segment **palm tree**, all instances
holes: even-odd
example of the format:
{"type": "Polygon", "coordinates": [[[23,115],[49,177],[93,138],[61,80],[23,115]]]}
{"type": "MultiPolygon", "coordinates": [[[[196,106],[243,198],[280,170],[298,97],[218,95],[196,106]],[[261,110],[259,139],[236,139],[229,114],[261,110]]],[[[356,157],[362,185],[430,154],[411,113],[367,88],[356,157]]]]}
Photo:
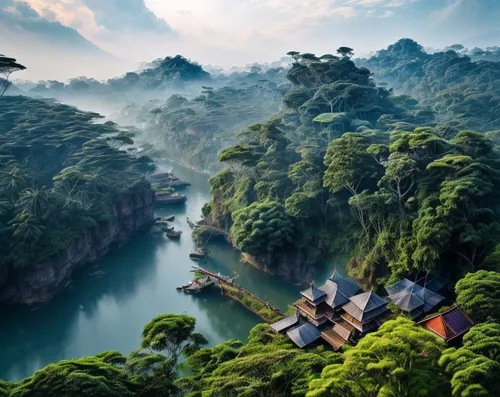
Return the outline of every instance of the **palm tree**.
{"type": "Polygon", "coordinates": [[[43,232],[44,228],[40,223],[39,219],[34,216],[28,211],[24,210],[19,214],[13,220],[9,222],[13,227],[14,231],[13,236],[19,240],[25,243],[32,243],[37,241],[41,236],[43,232]]]}
{"type": "Polygon", "coordinates": [[[7,196],[12,202],[16,201],[19,194],[27,185],[27,177],[25,173],[20,168],[15,165],[11,165],[11,167],[6,169],[7,170],[0,171],[0,188],[5,192],[7,196]]]}
{"type": "Polygon", "coordinates": [[[48,192],[45,188],[45,186],[39,188],[28,188],[22,191],[20,195],[19,199],[16,205],[23,210],[28,211],[36,217],[41,218],[45,217],[48,210],[49,202],[49,196],[48,192]]]}

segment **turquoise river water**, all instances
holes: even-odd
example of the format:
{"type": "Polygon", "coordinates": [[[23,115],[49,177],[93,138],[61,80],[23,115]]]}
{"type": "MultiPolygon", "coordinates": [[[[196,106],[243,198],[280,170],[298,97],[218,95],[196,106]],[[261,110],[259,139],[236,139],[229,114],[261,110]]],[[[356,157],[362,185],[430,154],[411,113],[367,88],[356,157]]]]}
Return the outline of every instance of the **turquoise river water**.
{"type": "MultiPolygon", "coordinates": [[[[105,350],[117,350],[126,354],[139,347],[143,326],[157,315],[164,313],[187,313],[197,319],[197,331],[203,333],[212,346],[233,337],[245,341],[249,330],[259,322],[259,318],[241,306],[216,292],[197,295],[188,295],[176,290],[177,286],[192,279],[191,266],[195,264],[187,256],[193,246],[186,217],[195,220],[199,219],[201,208],[210,198],[207,176],[176,165],[166,165],[163,169],[172,171],[179,177],[193,184],[185,191],[189,198],[186,205],[156,210],[159,216],[175,215],[174,227],[183,231],[180,241],[172,241],[163,236],[153,236],[149,233],[142,234],[123,247],[116,249],[100,260],[88,266],[75,276],[73,283],[48,303],[35,307],[16,307],[0,308],[0,379],[17,380],[30,375],[47,364],[61,360],[92,355],[105,350]],[[97,271],[104,271],[103,277],[90,276],[97,271]]],[[[210,245],[211,254],[204,267],[225,275],[238,274],[237,283],[285,311],[298,297],[299,287],[241,263],[239,253],[228,245],[210,245]]],[[[318,282],[324,281],[334,264],[330,264],[318,278],[318,282]]]]}

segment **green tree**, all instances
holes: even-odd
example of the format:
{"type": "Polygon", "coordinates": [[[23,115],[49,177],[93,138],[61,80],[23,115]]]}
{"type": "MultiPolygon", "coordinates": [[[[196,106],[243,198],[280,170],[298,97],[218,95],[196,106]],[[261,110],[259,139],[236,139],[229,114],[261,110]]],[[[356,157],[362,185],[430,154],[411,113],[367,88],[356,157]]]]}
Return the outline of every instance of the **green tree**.
{"type": "Polygon", "coordinates": [[[173,363],[177,363],[183,353],[191,353],[200,347],[199,346],[206,343],[205,338],[200,334],[194,332],[196,320],[192,317],[185,315],[163,314],[156,317],[150,322],[145,327],[142,334],[143,339],[141,345],[142,349],[149,349],[154,352],[165,352],[167,356],[171,358],[173,363]]]}
{"type": "Polygon", "coordinates": [[[493,271],[480,270],[474,273],[469,273],[462,279],[457,282],[455,289],[457,296],[457,303],[474,321],[481,322],[491,319],[495,321],[500,321],[500,273],[493,271]]]}
{"type": "Polygon", "coordinates": [[[188,358],[188,362],[193,370],[193,374],[178,381],[179,386],[188,391],[187,397],[272,397],[305,396],[310,380],[318,377],[322,368],[329,364],[340,361],[340,355],[332,352],[328,349],[320,348],[310,351],[304,351],[296,348],[286,336],[277,334],[267,325],[261,324],[253,328],[250,332],[248,344],[244,345],[240,341],[230,340],[212,348],[204,348],[188,358]]]}
{"type": "Polygon", "coordinates": [[[349,58],[353,56],[354,55],[353,51],[354,51],[353,49],[348,47],[342,46],[337,49],[337,53],[343,57],[347,57],[349,58]]]}
{"type": "Polygon", "coordinates": [[[307,397],[328,397],[332,396],[353,397],[415,397],[426,396],[445,397],[449,396],[449,381],[440,371],[438,364],[444,345],[436,336],[415,325],[411,320],[400,317],[395,320],[385,322],[377,332],[366,335],[357,345],[344,353],[344,363],[325,366],[320,379],[311,381],[307,397]]]}
{"type": "Polygon", "coordinates": [[[500,337],[500,325],[495,323],[484,323],[471,328],[468,333],[464,336],[463,346],[459,348],[451,348],[444,351],[439,361],[439,363],[451,378],[452,394],[455,397],[466,397],[495,396],[500,394],[500,386],[498,380],[500,373],[500,349],[499,345],[500,337]]]}
{"type": "Polygon", "coordinates": [[[18,63],[17,63],[16,59],[7,57],[4,55],[0,54],[0,97],[4,95],[7,90],[9,89],[12,84],[9,80],[11,74],[14,72],[27,69],[26,67],[18,63]]]}
{"type": "Polygon", "coordinates": [[[75,360],[66,360],[55,364],[51,364],[38,371],[32,376],[11,385],[10,397],[44,397],[48,395],[56,397],[76,397],[84,395],[89,395],[97,397],[135,397],[139,389],[139,385],[128,378],[123,371],[112,363],[108,363],[103,357],[94,356],[75,360]]]}
{"type": "Polygon", "coordinates": [[[292,243],[294,232],[294,226],[286,214],[283,205],[277,202],[270,202],[258,203],[256,202],[233,213],[234,223],[231,230],[233,236],[236,244],[241,250],[252,255],[270,253],[283,248],[288,244],[292,243]]]}

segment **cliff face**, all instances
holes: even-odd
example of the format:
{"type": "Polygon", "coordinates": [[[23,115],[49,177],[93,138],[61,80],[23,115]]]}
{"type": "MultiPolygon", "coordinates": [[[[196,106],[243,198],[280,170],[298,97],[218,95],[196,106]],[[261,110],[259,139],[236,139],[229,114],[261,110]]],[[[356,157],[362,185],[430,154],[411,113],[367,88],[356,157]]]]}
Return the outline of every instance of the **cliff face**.
{"type": "Polygon", "coordinates": [[[269,254],[253,257],[245,253],[242,254],[242,259],[246,262],[263,271],[282,277],[287,280],[299,284],[307,284],[314,279],[316,271],[316,261],[311,260],[302,250],[293,250],[295,251],[281,252],[280,254],[276,255],[269,254]]]}
{"type": "Polygon", "coordinates": [[[103,222],[97,227],[85,231],[63,251],[53,257],[27,267],[12,270],[0,275],[0,302],[30,304],[44,302],[50,299],[71,282],[71,277],[74,271],[88,263],[97,260],[109,252],[110,248],[125,243],[131,236],[152,224],[154,220],[154,206],[155,196],[153,190],[147,190],[141,193],[125,195],[116,200],[112,209],[113,217],[110,221],[103,222]]]}

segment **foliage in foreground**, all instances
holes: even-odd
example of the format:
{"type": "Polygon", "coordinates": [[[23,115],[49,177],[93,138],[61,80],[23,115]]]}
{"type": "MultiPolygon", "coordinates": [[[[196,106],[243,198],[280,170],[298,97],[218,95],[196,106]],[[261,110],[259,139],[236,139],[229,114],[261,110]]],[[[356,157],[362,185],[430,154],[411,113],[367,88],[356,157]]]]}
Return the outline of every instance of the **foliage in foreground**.
{"type": "Polygon", "coordinates": [[[0,381],[0,397],[75,397],[85,395],[96,397],[131,397],[135,396],[148,397],[162,396],[166,397],[178,395],[178,390],[173,383],[175,379],[178,362],[182,354],[193,354],[198,350],[200,345],[206,342],[201,335],[194,333],[195,319],[186,315],[165,314],[156,317],[144,328],[141,349],[133,352],[127,357],[115,351],[107,351],[97,355],[74,360],[65,360],[45,367],[26,379],[12,383],[0,381]]]}
{"type": "Polygon", "coordinates": [[[462,279],[458,281],[455,288],[457,295],[457,303],[475,322],[484,322],[490,320],[500,322],[500,272],[481,270],[475,273],[469,273],[462,279]]]}
{"type": "Polygon", "coordinates": [[[310,380],[318,376],[322,368],[327,365],[340,361],[340,355],[321,348],[311,351],[298,350],[286,336],[275,334],[270,327],[262,324],[255,327],[250,333],[248,344],[244,345],[240,341],[232,340],[223,343],[213,348],[203,348],[188,358],[188,362],[195,373],[178,381],[178,385],[187,392],[186,397],[268,397],[305,396],[310,380]]]}
{"type": "Polygon", "coordinates": [[[417,326],[410,320],[401,317],[383,324],[378,331],[367,335],[354,347],[348,350],[344,355],[344,362],[325,367],[320,378],[311,382],[307,397],[320,397],[339,396],[348,397],[371,396],[396,396],[419,397],[424,396],[449,397],[449,388],[448,379],[441,372],[437,363],[445,344],[434,335],[417,326]]]}
{"type": "Polygon", "coordinates": [[[439,362],[444,368],[446,372],[451,378],[451,384],[454,397],[487,397],[500,395],[500,385],[499,381],[500,373],[500,324],[494,323],[483,323],[472,328],[464,337],[464,342],[462,347],[458,348],[452,348],[445,350],[439,362]]]}

